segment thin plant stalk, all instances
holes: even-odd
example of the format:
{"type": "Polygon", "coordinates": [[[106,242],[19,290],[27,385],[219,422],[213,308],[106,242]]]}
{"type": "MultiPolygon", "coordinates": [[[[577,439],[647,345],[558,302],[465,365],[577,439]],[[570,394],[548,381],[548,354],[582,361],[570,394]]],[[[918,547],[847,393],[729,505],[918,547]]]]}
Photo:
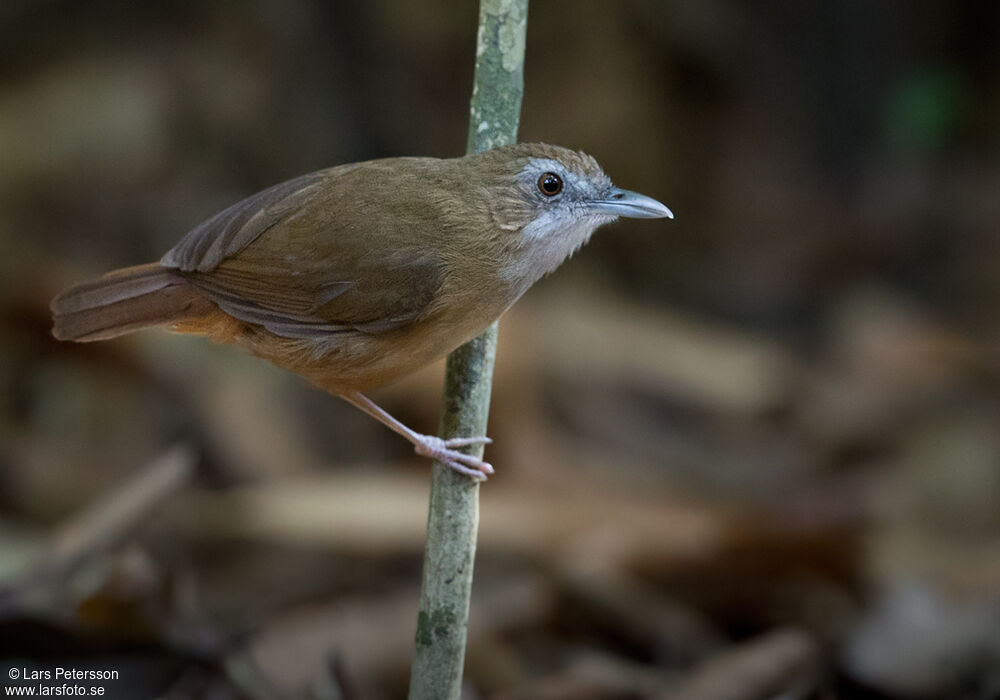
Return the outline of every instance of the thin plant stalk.
{"type": "MultiPolygon", "coordinates": [[[[432,469],[425,556],[409,694],[410,700],[458,700],[461,690],[479,514],[479,483],[436,462],[432,469]]],[[[528,0],[481,0],[480,5],[474,84],[470,108],[468,152],[473,153],[516,142],[523,89],[523,69],[528,0]]],[[[439,433],[444,438],[486,435],[498,327],[495,322],[480,336],[454,351],[447,359],[444,408],[439,433]]],[[[482,445],[469,447],[481,457],[482,445]]]]}

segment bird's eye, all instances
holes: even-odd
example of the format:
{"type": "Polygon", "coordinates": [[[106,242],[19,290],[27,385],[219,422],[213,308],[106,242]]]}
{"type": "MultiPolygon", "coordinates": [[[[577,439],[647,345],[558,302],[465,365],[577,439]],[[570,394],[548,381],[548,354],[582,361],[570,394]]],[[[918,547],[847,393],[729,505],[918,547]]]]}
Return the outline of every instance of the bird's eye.
{"type": "Polygon", "coordinates": [[[552,172],[544,172],[539,178],[537,182],[538,189],[543,195],[551,197],[560,193],[563,188],[563,181],[558,175],[552,172]]]}

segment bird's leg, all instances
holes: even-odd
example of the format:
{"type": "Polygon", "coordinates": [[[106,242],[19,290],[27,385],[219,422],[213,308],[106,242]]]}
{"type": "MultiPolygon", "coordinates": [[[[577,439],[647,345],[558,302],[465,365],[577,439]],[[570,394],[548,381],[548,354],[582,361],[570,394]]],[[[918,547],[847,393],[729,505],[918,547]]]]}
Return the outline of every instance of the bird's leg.
{"type": "Polygon", "coordinates": [[[436,460],[456,471],[478,480],[484,480],[495,471],[490,464],[476,457],[454,449],[471,445],[492,443],[491,439],[485,436],[456,438],[446,440],[436,436],[418,433],[396,419],[360,392],[352,392],[347,394],[340,394],[342,398],[376,419],[411,442],[417,454],[436,460]]]}

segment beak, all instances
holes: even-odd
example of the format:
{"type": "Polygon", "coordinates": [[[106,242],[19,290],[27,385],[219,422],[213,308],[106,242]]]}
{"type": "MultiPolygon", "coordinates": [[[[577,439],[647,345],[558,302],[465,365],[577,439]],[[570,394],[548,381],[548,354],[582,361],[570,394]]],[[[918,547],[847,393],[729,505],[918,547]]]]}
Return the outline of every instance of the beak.
{"type": "Polygon", "coordinates": [[[603,214],[633,218],[674,218],[673,213],[665,205],[654,199],[635,192],[618,188],[612,188],[607,199],[589,201],[589,208],[603,214]]]}

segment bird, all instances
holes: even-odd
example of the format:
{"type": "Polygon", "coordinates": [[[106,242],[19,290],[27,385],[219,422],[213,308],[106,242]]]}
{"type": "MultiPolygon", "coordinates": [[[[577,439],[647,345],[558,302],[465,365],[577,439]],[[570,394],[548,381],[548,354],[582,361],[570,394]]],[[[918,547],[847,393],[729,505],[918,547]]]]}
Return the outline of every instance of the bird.
{"type": "Polygon", "coordinates": [[[443,356],[484,331],[538,280],[553,271],[589,240],[596,228],[620,218],[674,218],[669,208],[652,198],[615,186],[593,157],[561,146],[525,142],[454,158],[400,157],[345,164],[296,177],[249,196],[194,227],[157,262],[119,269],[61,292],[51,303],[55,338],[83,342],[104,340],[152,326],[239,346],[349,402],[410,441],[416,451],[478,481],[495,472],[491,464],[460,449],[492,441],[483,435],[444,439],[408,428],[366,396],[366,392],[390,383],[443,356]]]}

